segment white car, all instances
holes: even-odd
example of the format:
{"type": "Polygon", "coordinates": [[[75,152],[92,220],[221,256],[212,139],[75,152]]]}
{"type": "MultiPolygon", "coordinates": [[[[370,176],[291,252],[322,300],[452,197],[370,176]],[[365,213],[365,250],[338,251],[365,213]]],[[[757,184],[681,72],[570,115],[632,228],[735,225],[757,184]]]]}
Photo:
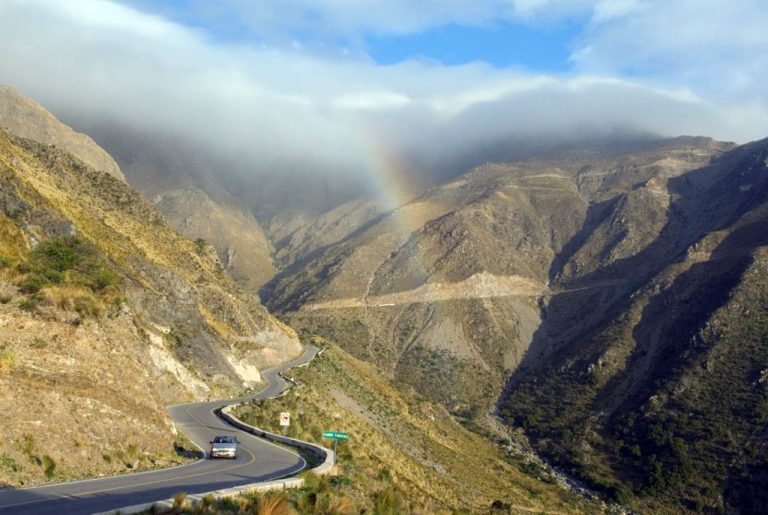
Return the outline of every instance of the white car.
{"type": "Polygon", "coordinates": [[[210,455],[211,458],[226,458],[237,459],[237,445],[239,442],[235,436],[217,436],[209,443],[211,444],[210,455]]]}

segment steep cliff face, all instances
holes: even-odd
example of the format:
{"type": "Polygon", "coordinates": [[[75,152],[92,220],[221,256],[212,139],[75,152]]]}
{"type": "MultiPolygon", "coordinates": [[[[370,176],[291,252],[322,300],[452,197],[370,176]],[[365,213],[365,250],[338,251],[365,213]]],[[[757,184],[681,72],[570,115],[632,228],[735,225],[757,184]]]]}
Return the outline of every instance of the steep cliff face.
{"type": "Polygon", "coordinates": [[[0,134],[0,226],[2,230],[2,305],[0,309],[0,388],[4,411],[3,434],[13,435],[0,444],[2,481],[17,484],[46,476],[64,478],[167,463],[172,435],[164,411],[164,403],[233,393],[260,381],[258,369],[298,355],[301,347],[293,331],[271,316],[254,296],[236,285],[227,275],[210,244],[188,240],[170,228],[156,209],[122,181],[92,168],[60,149],[19,138],[3,130],[0,134]],[[45,465],[50,459],[56,464],[53,470],[45,465]]]}

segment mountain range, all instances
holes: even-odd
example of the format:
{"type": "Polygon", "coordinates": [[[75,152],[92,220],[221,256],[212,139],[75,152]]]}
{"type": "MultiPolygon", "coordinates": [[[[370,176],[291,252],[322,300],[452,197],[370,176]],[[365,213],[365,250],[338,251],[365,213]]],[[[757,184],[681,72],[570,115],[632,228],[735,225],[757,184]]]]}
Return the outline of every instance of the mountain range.
{"type": "MultiPolygon", "coordinates": [[[[486,436],[498,432],[499,421],[514,434],[524,433],[540,455],[602,495],[640,512],[755,512],[766,505],[768,401],[768,282],[766,278],[768,234],[768,139],[742,145],[699,137],[665,138],[643,135],[556,145],[495,147],[485,163],[463,172],[434,171],[431,186],[393,210],[374,197],[351,195],[353,188],[309,202],[257,202],[279,187],[217,169],[218,160],[169,136],[146,135],[123,127],[98,126],[91,133],[115,158],[29,100],[6,88],[0,91],[0,123],[19,136],[3,131],[3,268],[8,300],[2,307],[19,326],[60,334],[45,323],[102,331],[105,324],[119,324],[127,369],[145,371],[143,387],[154,393],[145,409],[155,415],[154,434],[167,435],[160,404],[179,398],[198,398],[244,387],[258,380],[258,368],[299,352],[298,338],[330,340],[388,380],[439,404],[466,427],[486,436]],[[115,275],[104,288],[86,284],[67,268],[34,291],[24,291],[46,242],[72,245],[72,237],[84,243],[92,266],[115,275]],[[77,309],[78,294],[96,307],[77,309]]],[[[15,378],[34,370],[32,329],[25,345],[5,345],[4,369],[15,378]]],[[[296,199],[311,198],[316,183],[293,184],[296,199]]],[[[24,461],[22,444],[2,451],[16,462],[24,461]]]]}
{"type": "Polygon", "coordinates": [[[760,492],[765,480],[766,402],[765,249],[768,239],[768,139],[738,147],[704,138],[647,141],[613,152],[587,152],[562,158],[485,165],[429,191],[409,203],[369,221],[348,236],[276,276],[267,305],[301,332],[323,335],[442,404],[460,419],[478,420],[493,410],[511,427],[523,427],[539,451],[609,497],[654,511],[666,509],[752,511],[768,503],[760,492]]]}

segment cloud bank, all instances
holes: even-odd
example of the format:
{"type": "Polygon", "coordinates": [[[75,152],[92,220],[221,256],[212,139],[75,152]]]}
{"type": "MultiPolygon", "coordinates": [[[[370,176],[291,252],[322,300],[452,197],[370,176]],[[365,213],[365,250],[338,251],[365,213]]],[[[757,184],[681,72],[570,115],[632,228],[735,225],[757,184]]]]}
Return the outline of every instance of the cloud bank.
{"type": "MultiPolygon", "coordinates": [[[[0,79],[58,112],[83,119],[112,120],[141,130],[170,132],[221,154],[237,155],[258,171],[303,168],[361,173],[371,166],[371,143],[391,154],[418,153],[446,160],[479,146],[521,136],[528,138],[590,133],[607,134],[618,129],[669,135],[705,135],[742,142],[768,136],[768,91],[759,79],[768,73],[768,8],[761,0],[742,0],[726,3],[709,0],[629,0],[568,2],[553,0],[478,1],[424,2],[416,9],[406,0],[246,2],[228,0],[221,3],[247,26],[285,32],[319,25],[330,34],[407,33],[446,23],[483,24],[506,19],[536,23],[569,16],[582,16],[588,22],[572,53],[573,72],[557,76],[495,68],[483,62],[451,67],[432,62],[412,61],[381,67],[359,52],[329,58],[266,39],[249,43],[222,42],[211,34],[141,10],[142,1],[127,5],[101,0],[6,0],[0,4],[0,79]]],[[[222,10],[211,11],[210,2],[190,2],[199,20],[220,18],[222,10]]]]}

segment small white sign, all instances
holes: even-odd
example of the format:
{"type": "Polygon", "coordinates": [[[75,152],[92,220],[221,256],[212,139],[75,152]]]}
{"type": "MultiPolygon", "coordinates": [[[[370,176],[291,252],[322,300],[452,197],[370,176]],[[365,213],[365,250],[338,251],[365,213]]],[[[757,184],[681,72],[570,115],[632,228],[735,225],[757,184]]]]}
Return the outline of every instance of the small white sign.
{"type": "Polygon", "coordinates": [[[288,412],[281,412],[280,415],[280,426],[289,426],[290,424],[290,413],[288,412]]]}

